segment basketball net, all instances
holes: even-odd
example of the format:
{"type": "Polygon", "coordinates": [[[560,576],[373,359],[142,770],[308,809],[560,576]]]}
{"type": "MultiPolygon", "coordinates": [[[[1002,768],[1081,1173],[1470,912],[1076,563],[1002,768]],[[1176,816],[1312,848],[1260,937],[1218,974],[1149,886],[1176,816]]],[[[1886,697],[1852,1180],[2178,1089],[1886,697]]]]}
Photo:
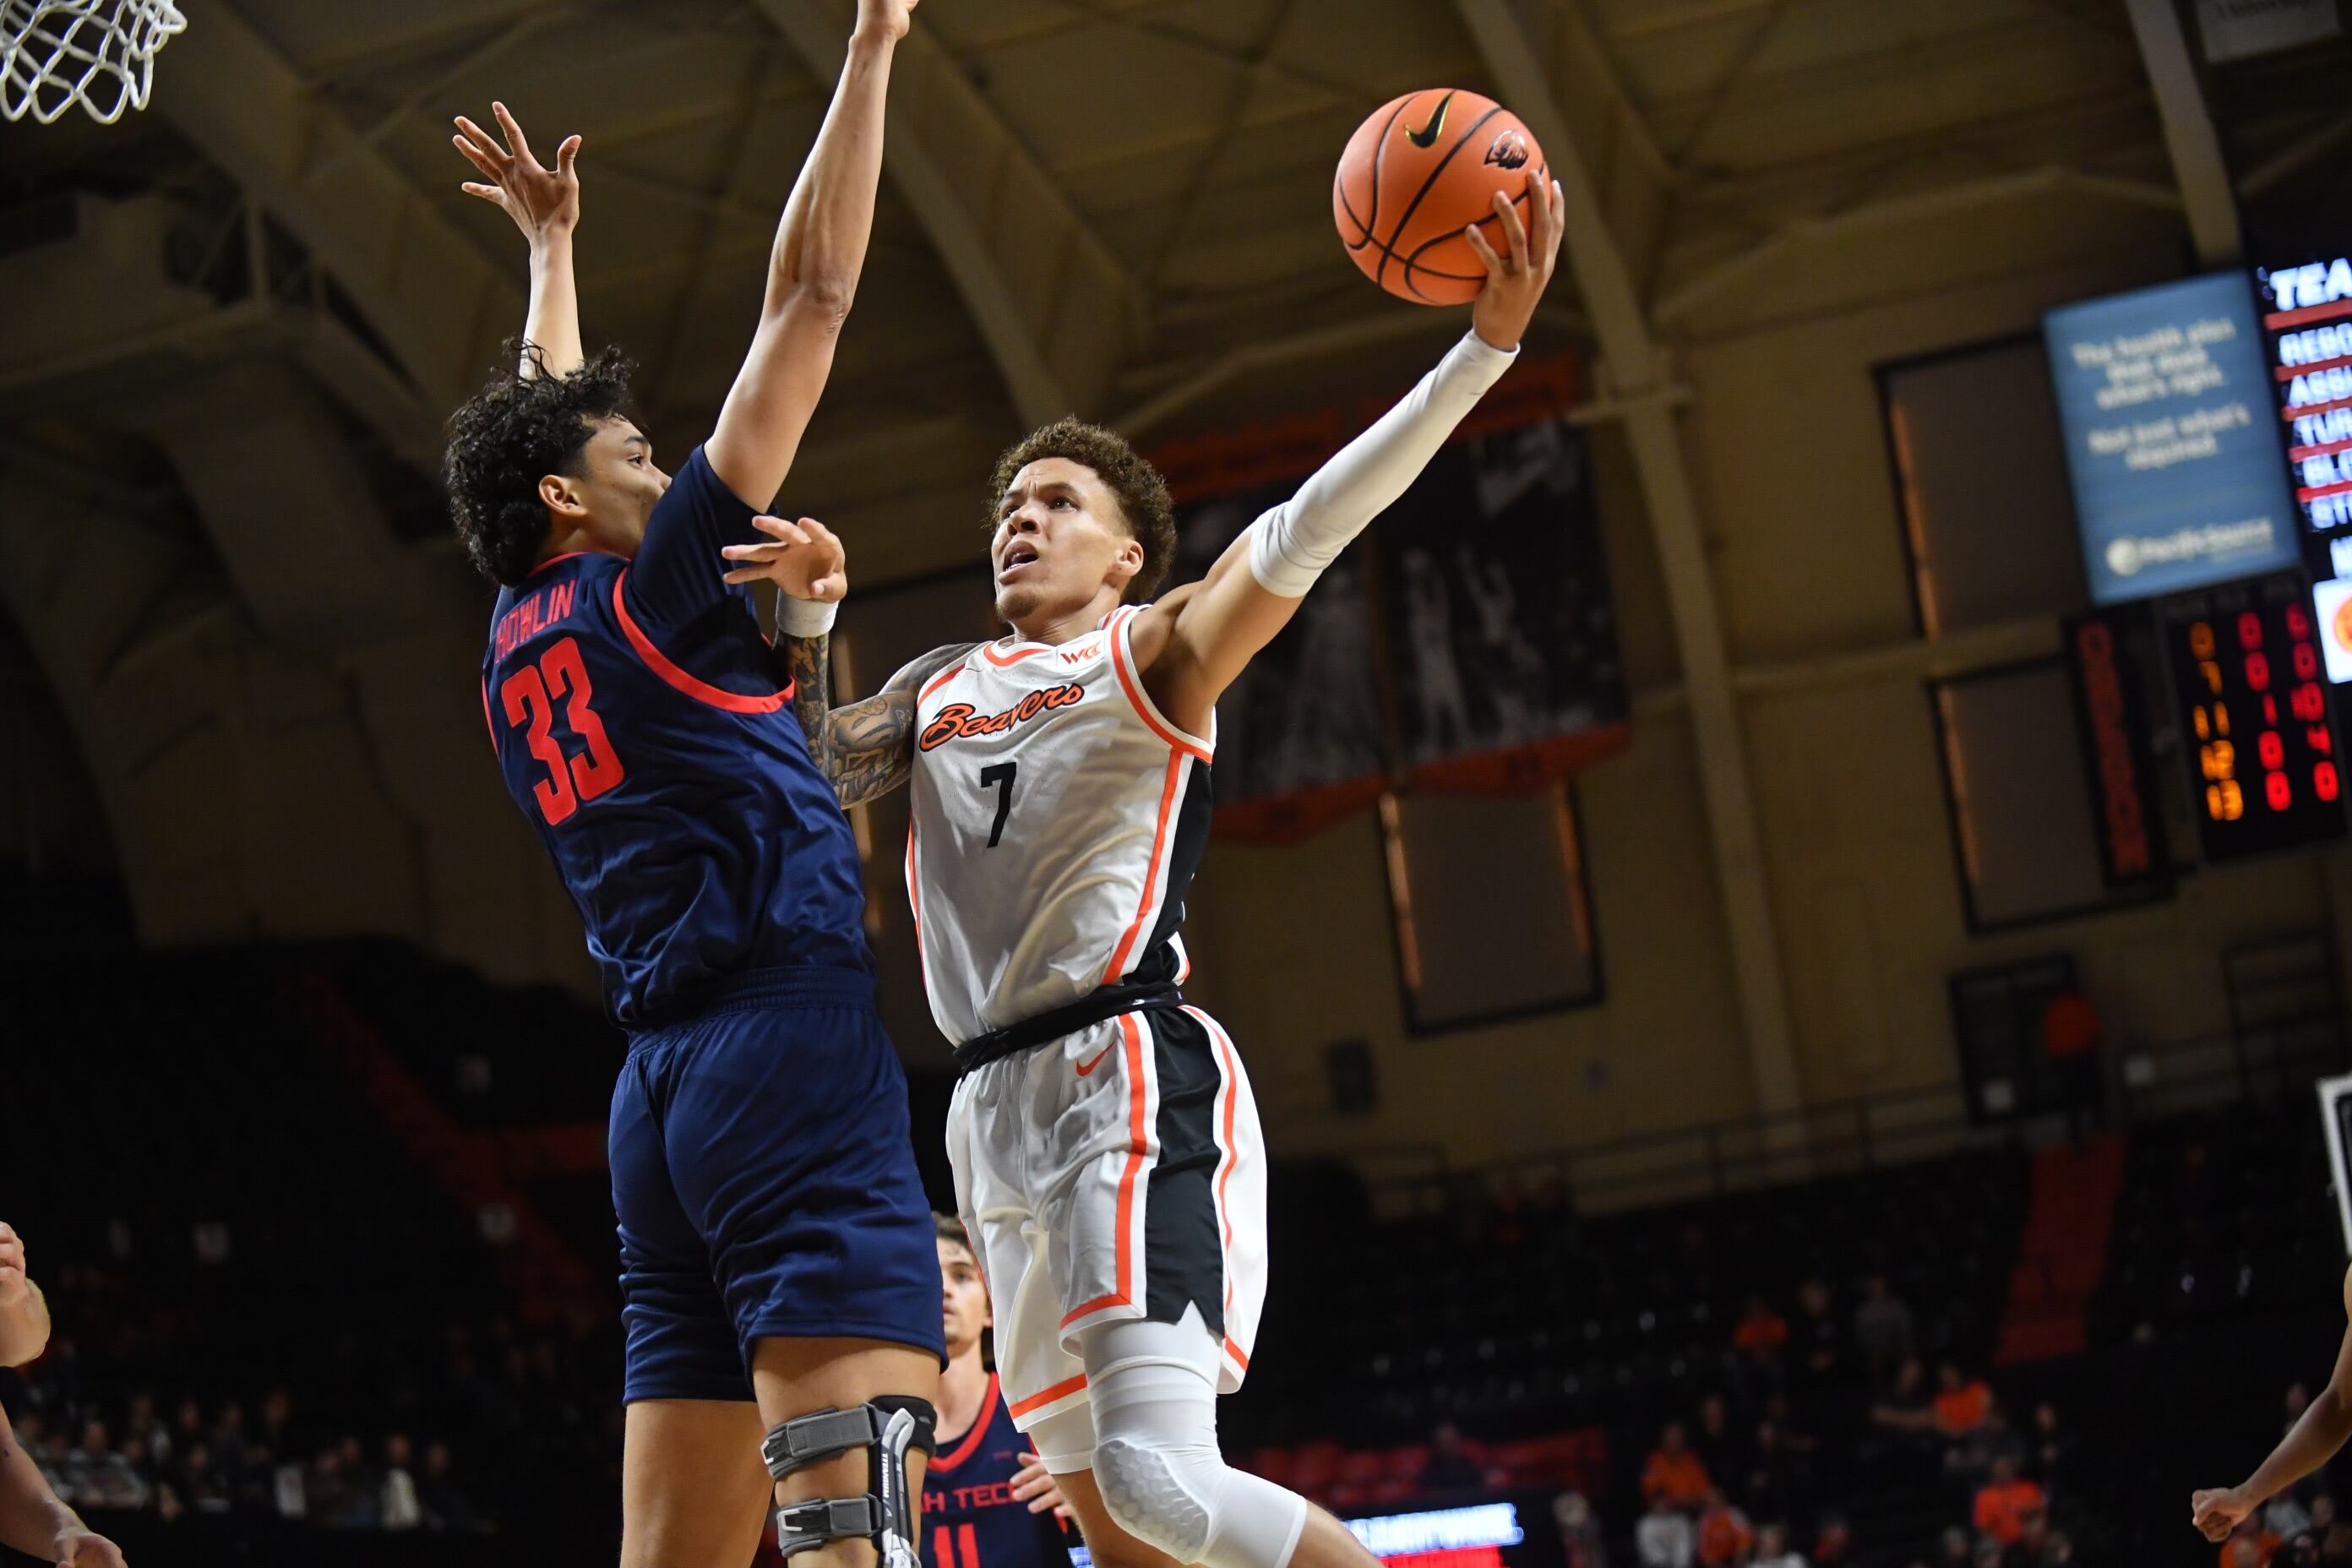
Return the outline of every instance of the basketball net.
{"type": "Polygon", "coordinates": [[[127,110],[144,110],[150,96],[153,57],[170,37],[184,29],[185,20],[173,0],[0,0],[0,114],[12,122],[29,114],[39,123],[52,123],[78,102],[100,123],[113,123],[127,110]]]}

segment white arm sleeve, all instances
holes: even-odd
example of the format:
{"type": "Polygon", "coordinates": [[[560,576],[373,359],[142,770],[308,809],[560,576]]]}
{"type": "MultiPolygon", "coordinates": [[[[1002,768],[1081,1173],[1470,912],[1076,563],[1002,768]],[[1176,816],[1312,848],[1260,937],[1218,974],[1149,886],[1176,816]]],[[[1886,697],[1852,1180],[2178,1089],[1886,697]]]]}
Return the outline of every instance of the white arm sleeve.
{"type": "Polygon", "coordinates": [[[1350,542],[1412,484],[1462,420],[1516,359],[1517,351],[1495,350],[1472,331],[1466,334],[1405,398],[1323,465],[1290,500],[1263,514],[1251,525],[1249,559],[1252,575],[1269,592],[1284,597],[1301,597],[1350,542]]]}

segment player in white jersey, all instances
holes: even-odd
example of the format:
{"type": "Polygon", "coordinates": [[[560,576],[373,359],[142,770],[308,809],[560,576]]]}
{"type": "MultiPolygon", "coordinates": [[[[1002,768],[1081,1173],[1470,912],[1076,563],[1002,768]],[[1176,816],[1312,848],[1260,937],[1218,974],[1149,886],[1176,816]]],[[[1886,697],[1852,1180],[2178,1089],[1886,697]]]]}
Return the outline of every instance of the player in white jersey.
{"type": "MultiPolygon", "coordinates": [[[[1374,1561],[1341,1524],[1288,1491],[1223,1465],[1215,1443],[1214,1399],[1244,1378],[1265,1286],[1265,1156],[1250,1087],[1232,1042],[1212,1018],[1183,1002],[1182,899],[1207,835],[1216,698],[1289,619],[1316,578],[1412,481],[1509,363],[1553,270],[1560,228],[1559,189],[1530,191],[1528,226],[1497,196],[1509,254],[1498,257],[1470,231],[1490,270],[1468,333],[1410,395],[1239,538],[1202,580],[1147,603],[1176,551],[1172,505],[1160,479],[1114,434],[1067,419],[1033,434],[999,460],[992,554],[998,613],[1013,635],[994,644],[942,648],[899,671],[876,699],[828,710],[824,607],[793,600],[780,613],[780,650],[791,665],[813,750],[845,803],[911,778],[913,816],[907,870],[931,1007],[961,1070],[947,1128],[961,1213],[998,1310],[998,1373],[1013,1415],[1057,1478],[1097,1563],[1108,1568],[1365,1568],[1374,1561]]],[[[775,542],[727,548],[730,578],[836,582],[845,568],[839,542],[819,525],[761,520],[775,542]]]]}

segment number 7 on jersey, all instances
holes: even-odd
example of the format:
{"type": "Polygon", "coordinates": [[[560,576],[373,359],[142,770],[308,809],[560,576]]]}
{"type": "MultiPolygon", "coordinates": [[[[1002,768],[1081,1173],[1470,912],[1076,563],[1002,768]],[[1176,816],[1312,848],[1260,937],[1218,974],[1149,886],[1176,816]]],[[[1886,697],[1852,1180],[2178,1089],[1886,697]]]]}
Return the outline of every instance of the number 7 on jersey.
{"type": "Polygon", "coordinates": [[[991,833],[986,847],[992,848],[998,847],[1009,813],[1017,775],[1017,763],[1006,762],[985,767],[979,775],[979,785],[983,790],[992,787],[999,789],[999,796],[991,833]]]}

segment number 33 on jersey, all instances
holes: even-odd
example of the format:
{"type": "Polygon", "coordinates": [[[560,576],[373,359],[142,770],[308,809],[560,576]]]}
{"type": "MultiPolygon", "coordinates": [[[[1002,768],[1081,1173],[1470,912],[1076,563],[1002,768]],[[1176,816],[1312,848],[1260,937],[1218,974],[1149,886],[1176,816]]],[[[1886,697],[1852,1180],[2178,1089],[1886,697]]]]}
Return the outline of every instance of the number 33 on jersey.
{"type": "Polygon", "coordinates": [[[1129,641],[1138,608],[1118,609],[1100,629],[1059,647],[1007,641],[981,647],[935,677],[919,695],[908,871],[928,991],[938,1026],[952,1040],[965,1040],[1073,1002],[1105,985],[1181,979],[1185,965],[1180,934],[1183,899],[1208,836],[1213,741],[1183,733],[1160,713],[1142,687],[1129,641]]]}

